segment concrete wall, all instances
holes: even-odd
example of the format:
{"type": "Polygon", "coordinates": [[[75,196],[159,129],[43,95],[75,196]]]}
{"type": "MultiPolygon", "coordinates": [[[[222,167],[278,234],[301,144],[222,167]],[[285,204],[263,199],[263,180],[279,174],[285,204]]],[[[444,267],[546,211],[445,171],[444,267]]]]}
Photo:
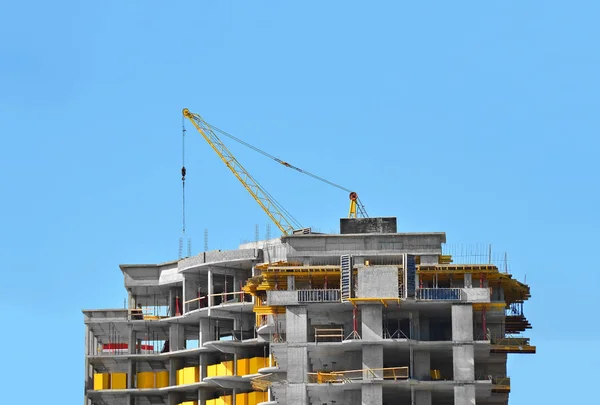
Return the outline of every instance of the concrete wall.
{"type": "Polygon", "coordinates": [[[358,266],[358,290],[357,297],[364,298],[387,297],[398,297],[398,268],[394,266],[372,266],[366,267],[358,266]]]}
{"type": "Polygon", "coordinates": [[[432,405],[432,395],[431,391],[415,391],[414,395],[415,401],[415,405],[432,405]]]}
{"type": "Polygon", "coordinates": [[[463,288],[462,293],[465,301],[470,302],[490,302],[490,290],[487,288],[463,288]]]}
{"type": "Polygon", "coordinates": [[[430,378],[431,362],[431,356],[429,351],[414,351],[413,356],[413,368],[414,378],[421,380],[427,380],[430,378]]]}
{"type": "MultiPolygon", "coordinates": [[[[345,337],[353,331],[353,325],[352,312],[338,312],[323,310],[310,310],[309,307],[308,320],[308,341],[313,342],[314,340],[314,326],[321,326],[340,325],[343,327],[345,337]]],[[[361,333],[360,327],[361,323],[361,312],[357,310],[357,316],[358,332],[361,333]]]]}
{"type": "Polygon", "coordinates": [[[351,370],[357,370],[362,368],[362,351],[353,351],[351,352],[346,352],[342,353],[338,352],[333,352],[329,354],[324,354],[321,352],[317,353],[313,352],[309,353],[309,358],[310,366],[308,372],[314,372],[326,370],[328,371],[351,370]]]}
{"type": "Polygon", "coordinates": [[[298,305],[298,291],[283,291],[277,290],[279,291],[267,291],[267,301],[268,305],[298,305]]]}
{"type": "Polygon", "coordinates": [[[362,394],[361,390],[354,390],[350,391],[345,391],[344,394],[343,398],[343,402],[337,402],[344,405],[361,405],[362,399],[362,394]]]}

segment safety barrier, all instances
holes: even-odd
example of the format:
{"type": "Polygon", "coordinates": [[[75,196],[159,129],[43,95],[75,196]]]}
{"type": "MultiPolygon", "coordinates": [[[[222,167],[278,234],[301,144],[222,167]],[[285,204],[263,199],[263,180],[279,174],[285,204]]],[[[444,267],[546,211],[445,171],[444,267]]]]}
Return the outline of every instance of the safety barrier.
{"type": "Polygon", "coordinates": [[[417,290],[417,300],[428,300],[432,301],[437,300],[460,301],[463,299],[462,290],[461,288],[421,288],[417,290]]]}
{"type": "Polygon", "coordinates": [[[298,303],[323,302],[340,302],[341,298],[341,293],[339,289],[309,289],[305,290],[298,290],[298,303]]]}
{"type": "Polygon", "coordinates": [[[371,368],[352,370],[324,372],[308,373],[308,381],[311,383],[346,383],[359,380],[370,380],[374,379],[395,380],[403,380],[409,378],[409,368],[405,366],[403,367],[375,368],[371,369],[371,368]]]}

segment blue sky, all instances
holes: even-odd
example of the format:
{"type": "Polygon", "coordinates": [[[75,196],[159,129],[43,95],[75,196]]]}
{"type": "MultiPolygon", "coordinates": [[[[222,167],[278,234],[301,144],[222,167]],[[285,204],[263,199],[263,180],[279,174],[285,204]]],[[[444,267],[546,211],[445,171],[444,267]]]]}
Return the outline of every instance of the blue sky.
{"type": "MultiPolygon", "coordinates": [[[[598,97],[599,91],[598,2],[518,1],[488,2],[224,1],[171,2],[130,0],[83,2],[0,2],[0,230],[0,254],[3,265],[0,298],[4,333],[0,334],[4,363],[0,381],[13,389],[2,395],[12,404],[26,392],[53,405],[81,402],[83,371],[83,308],[121,307],[125,296],[119,263],[157,263],[177,258],[181,224],[181,108],[188,107],[209,122],[300,167],[358,191],[371,216],[397,216],[400,231],[446,231],[449,244],[492,244],[495,255],[507,252],[511,271],[531,284],[533,297],[525,311],[535,328],[529,334],[539,354],[511,358],[509,373],[512,378],[511,404],[586,402],[586,388],[570,391],[556,380],[572,374],[587,388],[595,385],[600,330],[591,313],[600,283],[596,264],[598,216],[598,97]]],[[[187,226],[194,253],[203,249],[204,229],[208,229],[210,249],[228,249],[254,237],[256,223],[263,238],[268,219],[189,124],[187,154],[187,226]]],[[[336,230],[349,205],[346,193],[284,168],[234,143],[230,148],[253,175],[304,225],[326,232],[336,230]]]]}

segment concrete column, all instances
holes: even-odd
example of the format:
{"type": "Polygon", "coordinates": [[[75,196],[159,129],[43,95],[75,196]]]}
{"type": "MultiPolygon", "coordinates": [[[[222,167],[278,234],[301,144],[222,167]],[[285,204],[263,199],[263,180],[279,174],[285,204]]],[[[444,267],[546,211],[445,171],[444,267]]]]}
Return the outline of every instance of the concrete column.
{"type": "Polygon", "coordinates": [[[308,397],[306,389],[306,384],[303,383],[297,384],[290,383],[286,388],[286,403],[292,405],[290,404],[299,405],[308,405],[308,397]]]}
{"type": "Polygon", "coordinates": [[[421,340],[420,335],[421,330],[420,329],[420,321],[419,312],[420,311],[416,310],[415,311],[411,311],[409,314],[410,328],[410,333],[409,338],[413,340],[421,340]]]}
{"type": "Polygon", "coordinates": [[[199,355],[199,379],[201,382],[204,378],[208,377],[207,372],[207,366],[211,364],[210,361],[211,356],[205,353],[203,353],[199,355]]]}
{"type": "Polygon", "coordinates": [[[136,354],[136,347],[137,335],[135,331],[131,325],[129,326],[128,345],[128,353],[131,354],[136,354]]]}
{"type": "Polygon", "coordinates": [[[174,351],[181,350],[185,349],[185,342],[184,325],[178,324],[170,324],[169,331],[169,339],[170,351],[174,351]]]}
{"type": "Polygon", "coordinates": [[[454,405],[476,405],[475,392],[475,385],[471,384],[466,385],[454,386],[454,405]]]}
{"type": "Polygon", "coordinates": [[[370,369],[372,370],[379,369],[375,371],[369,371],[365,370],[363,373],[363,379],[373,381],[371,380],[376,380],[383,379],[383,371],[379,370],[383,368],[383,346],[378,344],[373,345],[364,345],[362,351],[362,369],[370,369]]]}
{"type": "Polygon", "coordinates": [[[362,393],[360,389],[359,390],[345,391],[343,395],[344,401],[343,400],[343,405],[361,405],[362,399],[362,393]]]}
{"type": "Polygon", "coordinates": [[[134,360],[130,359],[128,362],[127,383],[127,387],[128,389],[137,388],[135,383],[135,379],[137,371],[136,363],[134,360]]]}
{"type": "MultiPolygon", "coordinates": [[[[170,392],[166,395],[168,395],[168,405],[178,405],[183,399],[183,397],[181,393],[174,392],[170,392]]],[[[202,403],[202,405],[205,405],[205,403],[202,403]]]]}
{"type": "Polygon", "coordinates": [[[178,289],[175,287],[173,287],[169,289],[169,316],[173,317],[176,316],[176,298],[178,294],[178,289]]]}
{"type": "Polygon", "coordinates": [[[182,293],[180,301],[180,308],[181,314],[185,314],[187,309],[186,307],[185,301],[188,299],[186,295],[187,285],[188,283],[185,276],[183,278],[182,289],[182,293]]]}
{"type": "Polygon", "coordinates": [[[211,314],[211,308],[213,305],[213,298],[212,294],[214,293],[213,282],[213,274],[212,269],[211,271],[209,267],[208,274],[208,301],[207,299],[208,305],[208,315],[210,318],[211,314]]]}
{"type": "Polygon", "coordinates": [[[413,354],[414,369],[414,373],[413,378],[420,380],[425,380],[429,379],[430,375],[431,366],[430,359],[430,351],[417,351],[415,350],[413,354]]]}
{"type": "Polygon", "coordinates": [[[452,306],[452,338],[454,343],[453,350],[453,367],[454,381],[464,383],[454,387],[454,401],[455,405],[474,405],[476,402],[475,396],[474,375],[474,357],[473,334],[473,309],[471,304],[466,305],[456,304],[452,306]]]}
{"type": "Polygon", "coordinates": [[[473,309],[471,304],[456,304],[452,306],[452,340],[455,342],[473,342],[473,309]]]}
{"type": "Polygon", "coordinates": [[[464,276],[464,287],[467,288],[472,288],[472,274],[468,273],[469,274],[465,273],[464,276]]]}
{"type": "Polygon", "coordinates": [[[420,317],[419,320],[419,332],[420,340],[425,341],[429,341],[430,337],[429,336],[429,319],[425,317],[420,317]]]}
{"type": "Polygon", "coordinates": [[[286,309],[286,327],[287,343],[307,343],[308,327],[307,310],[305,306],[288,306],[286,309]]]}
{"type": "Polygon", "coordinates": [[[362,324],[361,332],[363,340],[381,340],[383,327],[382,322],[382,305],[364,305],[360,307],[362,324]]]}
{"type": "Polygon", "coordinates": [[[84,378],[84,388],[85,392],[84,397],[84,405],[88,405],[87,390],[93,389],[93,372],[90,371],[89,355],[93,354],[91,347],[91,342],[93,338],[88,325],[85,325],[85,358],[84,365],[85,369],[84,378]]]}
{"type": "MultiPolygon", "coordinates": [[[[136,364],[134,360],[130,359],[128,362],[127,383],[127,388],[131,389],[136,387],[135,386],[136,364]]],[[[138,342],[137,337],[132,325],[129,326],[128,346],[128,350],[129,354],[136,354],[137,350],[138,342]]]]}
{"type": "Polygon", "coordinates": [[[287,378],[288,383],[304,383],[307,381],[308,365],[308,357],[307,350],[306,346],[294,347],[289,347],[288,345],[287,352],[288,364],[293,364],[293,367],[288,365],[287,378]]]}
{"type": "Polygon", "coordinates": [[[382,390],[382,384],[362,384],[361,395],[362,396],[361,401],[362,405],[382,405],[382,397],[383,399],[382,390]]]}
{"type": "Polygon", "coordinates": [[[455,381],[467,381],[469,382],[474,381],[475,376],[474,369],[474,349],[473,344],[466,344],[462,345],[455,345],[453,348],[453,372],[455,381]]]}
{"type": "Polygon", "coordinates": [[[414,394],[414,404],[417,405],[432,405],[432,398],[431,391],[415,391],[414,394]]]}
{"type": "Polygon", "coordinates": [[[171,358],[169,362],[168,368],[169,372],[169,385],[171,386],[175,386],[176,384],[176,378],[177,370],[181,369],[183,366],[183,360],[180,358],[171,358]]]}
{"type": "Polygon", "coordinates": [[[288,291],[292,291],[295,290],[295,276],[287,276],[287,289],[288,291]]]}
{"type": "Polygon", "coordinates": [[[207,342],[215,340],[215,326],[210,324],[210,319],[205,318],[201,318],[199,322],[199,334],[198,338],[199,342],[199,347],[201,347],[207,342]]]}
{"type": "MultiPolygon", "coordinates": [[[[234,272],[233,279],[233,286],[232,291],[234,292],[238,292],[242,291],[241,289],[240,282],[243,282],[243,279],[239,276],[237,272],[234,272]]],[[[243,300],[243,296],[236,294],[234,297],[236,302],[242,302],[243,300]]]]}

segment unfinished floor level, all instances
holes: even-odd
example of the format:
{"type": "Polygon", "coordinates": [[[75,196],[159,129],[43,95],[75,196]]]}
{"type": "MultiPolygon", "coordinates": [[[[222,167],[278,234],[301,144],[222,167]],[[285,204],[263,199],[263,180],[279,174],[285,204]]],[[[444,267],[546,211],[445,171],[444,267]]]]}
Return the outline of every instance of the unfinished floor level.
{"type": "Polygon", "coordinates": [[[441,252],[446,240],[446,233],[397,233],[395,218],[342,219],[340,234],[304,233],[242,245],[238,250],[202,252],[198,255],[167,263],[121,265],[129,298],[126,309],[83,310],[85,323],[85,405],[128,405],[157,404],[180,405],[264,405],[271,404],[304,405],[437,405],[508,404],[511,383],[506,366],[508,353],[535,353],[536,348],[521,334],[531,327],[523,312],[523,304],[530,296],[529,287],[489,263],[454,263],[452,257],[441,252]]]}

